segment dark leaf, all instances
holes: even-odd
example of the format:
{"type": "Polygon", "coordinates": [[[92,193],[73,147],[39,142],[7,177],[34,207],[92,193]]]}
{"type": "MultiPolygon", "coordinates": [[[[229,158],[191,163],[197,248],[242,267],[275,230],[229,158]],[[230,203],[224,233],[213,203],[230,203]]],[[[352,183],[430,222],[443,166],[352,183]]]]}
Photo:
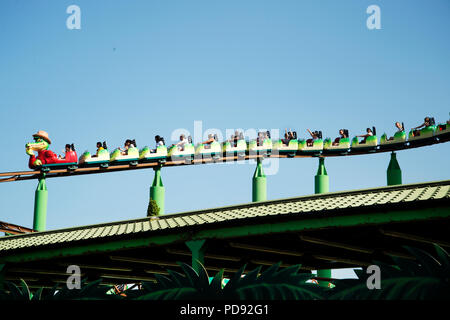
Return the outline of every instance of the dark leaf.
{"type": "Polygon", "coordinates": [[[175,287],[175,283],[169,278],[163,275],[157,274],[155,274],[155,277],[157,281],[157,283],[160,287],[162,289],[166,289],[173,288],[175,287]]]}
{"type": "Polygon", "coordinates": [[[175,271],[170,270],[166,270],[168,271],[171,278],[177,287],[189,287],[189,286],[193,287],[192,283],[187,277],[180,273],[175,271]]]}
{"type": "Polygon", "coordinates": [[[415,256],[422,266],[427,272],[429,276],[437,276],[442,277],[442,269],[443,269],[440,263],[432,256],[428,253],[420,249],[414,248],[405,245],[405,249],[415,256]]]}

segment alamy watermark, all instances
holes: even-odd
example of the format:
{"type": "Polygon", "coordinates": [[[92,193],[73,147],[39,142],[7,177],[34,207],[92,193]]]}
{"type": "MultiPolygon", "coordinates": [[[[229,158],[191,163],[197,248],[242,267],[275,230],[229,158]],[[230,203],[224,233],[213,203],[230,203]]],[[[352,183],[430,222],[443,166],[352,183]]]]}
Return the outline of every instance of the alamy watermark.
{"type": "MultiPolygon", "coordinates": [[[[195,149],[197,149],[198,145],[207,140],[213,136],[217,142],[221,143],[221,151],[225,142],[232,142],[232,137],[239,134],[248,145],[251,141],[256,141],[260,138],[262,133],[273,143],[281,138],[279,129],[270,129],[262,128],[258,129],[252,128],[247,129],[239,128],[232,128],[225,129],[225,132],[217,128],[203,128],[203,122],[199,120],[194,120],[193,132],[185,128],[178,128],[172,131],[170,136],[170,140],[175,143],[182,137],[191,137],[195,149]]],[[[263,164],[263,168],[266,175],[274,175],[278,173],[279,167],[279,158],[276,157],[279,153],[277,149],[270,148],[270,152],[266,153],[267,157],[264,158],[263,164]]],[[[245,164],[249,162],[245,161],[237,161],[231,156],[225,156],[219,159],[222,162],[229,164],[245,164]]],[[[195,159],[211,159],[212,155],[207,153],[201,154],[195,154],[195,159]]],[[[254,149],[249,149],[248,153],[251,155],[264,154],[264,152],[260,151],[257,147],[254,149]]],[[[180,162],[179,156],[171,156],[170,159],[175,162],[180,162]]],[[[249,159],[250,163],[256,162],[254,159],[249,159]]]]}
{"type": "MultiPolygon", "coordinates": [[[[71,15],[66,18],[66,27],[70,30],[81,30],[81,10],[78,5],[72,4],[67,7],[66,13],[71,15]]],[[[377,30],[381,29],[381,8],[377,5],[371,5],[366,8],[366,13],[370,15],[366,21],[366,25],[369,30],[377,30]]]]}
{"type": "Polygon", "coordinates": [[[367,8],[366,13],[371,15],[366,19],[366,25],[369,30],[372,30],[377,29],[377,30],[381,29],[381,11],[379,6],[375,5],[371,5],[367,8]]]}
{"type": "Polygon", "coordinates": [[[75,265],[71,265],[67,267],[66,273],[70,274],[70,275],[66,281],[67,288],[70,290],[77,289],[81,289],[81,270],[79,266],[75,265]]]}
{"type": "Polygon", "coordinates": [[[79,6],[75,5],[71,5],[67,7],[66,12],[66,13],[71,15],[66,19],[66,25],[67,29],[72,30],[77,29],[75,30],[80,30],[81,28],[81,10],[79,6]]]}
{"type": "Polygon", "coordinates": [[[377,289],[381,289],[381,271],[379,266],[375,265],[370,265],[369,267],[368,265],[366,272],[368,274],[372,274],[367,278],[366,282],[366,285],[369,290],[377,289]]]}

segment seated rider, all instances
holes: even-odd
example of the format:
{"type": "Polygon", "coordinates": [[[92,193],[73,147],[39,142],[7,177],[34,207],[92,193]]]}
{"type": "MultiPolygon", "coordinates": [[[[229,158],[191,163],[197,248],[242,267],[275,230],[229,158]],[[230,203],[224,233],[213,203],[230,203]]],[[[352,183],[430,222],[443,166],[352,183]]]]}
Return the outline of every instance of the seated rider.
{"type": "Polygon", "coordinates": [[[65,146],[64,157],[60,155],[57,157],[60,159],[66,159],[66,154],[71,151],[71,146],[70,144],[66,144],[65,146]]]}
{"type": "Polygon", "coordinates": [[[285,130],[284,139],[282,139],[282,143],[287,146],[289,145],[290,140],[293,140],[294,138],[294,133],[293,135],[291,128],[288,133],[287,129],[287,127],[285,130]]]}
{"type": "Polygon", "coordinates": [[[307,130],[310,134],[312,138],[311,139],[307,139],[307,146],[313,146],[314,141],[318,139],[319,138],[319,134],[318,131],[311,132],[308,128],[307,130]]]}
{"type": "Polygon", "coordinates": [[[355,137],[363,137],[363,141],[362,139],[359,143],[361,144],[365,144],[367,139],[367,137],[372,136],[373,136],[373,133],[371,128],[367,128],[366,130],[367,134],[363,135],[358,135],[355,137]]]}
{"type": "Polygon", "coordinates": [[[258,132],[257,142],[257,146],[262,146],[265,138],[265,134],[262,132],[258,132]]]}
{"type": "Polygon", "coordinates": [[[122,155],[127,155],[128,153],[128,149],[129,149],[132,142],[130,139],[127,139],[124,144],[124,149],[118,148],[121,152],[122,155]]]}
{"type": "Polygon", "coordinates": [[[234,134],[235,135],[231,135],[231,139],[229,140],[233,147],[237,147],[237,144],[238,142],[241,138],[241,134],[236,130],[234,134]]]}
{"type": "Polygon", "coordinates": [[[244,140],[244,136],[243,133],[236,130],[230,137],[230,139],[226,141],[230,142],[231,146],[236,148],[239,140],[244,140]]]}
{"type": "MultiPolygon", "coordinates": [[[[397,129],[397,132],[402,132],[404,131],[404,127],[403,126],[400,122],[396,122],[395,125],[397,129]]],[[[393,136],[389,138],[388,141],[390,140],[394,140],[394,136],[393,136]]]]}
{"type": "Polygon", "coordinates": [[[99,152],[103,150],[106,150],[107,149],[106,142],[103,142],[103,145],[101,142],[97,142],[96,146],[97,148],[97,150],[96,155],[91,156],[94,157],[98,157],[99,152]]]}
{"type": "Polygon", "coordinates": [[[201,143],[204,145],[205,149],[207,149],[211,148],[211,142],[212,144],[215,140],[214,135],[212,134],[208,134],[208,140],[207,140],[201,143]]]}
{"type": "Polygon", "coordinates": [[[416,129],[419,129],[423,127],[427,127],[432,125],[431,122],[431,121],[430,117],[425,117],[424,119],[424,123],[417,127],[413,128],[412,127],[413,133],[414,136],[418,134],[419,134],[419,130],[416,129]]]}
{"type": "Polygon", "coordinates": [[[339,133],[340,136],[336,138],[332,144],[334,146],[340,145],[339,144],[341,139],[348,138],[348,136],[347,136],[345,131],[343,130],[345,129],[341,129],[340,128],[339,133]]]}
{"type": "Polygon", "coordinates": [[[157,152],[157,148],[160,146],[166,145],[165,144],[164,138],[159,136],[160,135],[156,135],[155,138],[156,145],[155,149],[154,149],[149,152],[153,153],[156,153],[157,152]]]}
{"type": "Polygon", "coordinates": [[[179,142],[175,144],[178,148],[180,151],[184,151],[184,146],[187,142],[188,144],[188,140],[184,134],[183,134],[181,135],[180,136],[180,140],[179,142]]]}

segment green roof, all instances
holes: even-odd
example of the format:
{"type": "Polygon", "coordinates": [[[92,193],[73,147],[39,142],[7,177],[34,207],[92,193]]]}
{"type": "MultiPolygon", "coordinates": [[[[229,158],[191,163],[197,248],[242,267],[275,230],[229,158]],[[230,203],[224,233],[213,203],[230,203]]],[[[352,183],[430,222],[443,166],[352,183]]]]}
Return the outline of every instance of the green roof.
{"type": "Polygon", "coordinates": [[[238,224],[242,226],[257,223],[273,223],[275,217],[279,223],[287,220],[285,218],[301,218],[308,219],[326,213],[326,217],[338,216],[356,209],[368,212],[372,209],[394,208],[401,209],[406,206],[413,208],[425,202],[438,202],[443,201],[448,205],[450,194],[450,180],[441,181],[339,192],[244,204],[218,208],[201,210],[176,214],[168,214],[155,219],[145,218],[94,225],[4,237],[0,239],[0,257],[13,250],[27,249],[57,245],[75,245],[88,240],[95,241],[108,241],[126,237],[159,235],[163,234],[183,232],[193,227],[202,229],[221,228],[238,224]]]}
{"type": "Polygon", "coordinates": [[[191,263],[193,256],[187,243],[204,243],[204,267],[211,274],[223,269],[228,276],[245,265],[248,271],[259,266],[265,267],[281,261],[281,268],[299,264],[303,270],[315,270],[369,266],[375,261],[390,263],[393,257],[414,259],[404,246],[412,246],[429,250],[432,244],[438,244],[446,249],[450,247],[448,232],[450,225],[450,180],[442,181],[322,194],[238,205],[173,214],[164,215],[156,219],[145,218],[35,233],[0,237],[0,268],[5,279],[15,281],[23,278],[30,287],[52,287],[67,280],[67,265],[80,265],[83,276],[92,279],[102,278],[105,283],[113,284],[155,280],[154,274],[167,274],[167,268],[179,268],[178,262],[191,263]],[[197,242],[191,240],[207,240],[197,242]]]}

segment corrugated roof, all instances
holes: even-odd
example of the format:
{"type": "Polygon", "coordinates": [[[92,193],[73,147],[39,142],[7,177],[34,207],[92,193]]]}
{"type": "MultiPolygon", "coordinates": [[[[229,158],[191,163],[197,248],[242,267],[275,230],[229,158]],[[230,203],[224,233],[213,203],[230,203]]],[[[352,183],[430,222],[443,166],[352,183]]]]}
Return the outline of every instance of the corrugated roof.
{"type": "Polygon", "coordinates": [[[424,201],[445,200],[450,199],[450,180],[386,187],[361,190],[347,191],[253,203],[174,214],[168,214],[155,219],[146,218],[80,227],[4,237],[0,238],[0,255],[10,250],[37,247],[65,243],[75,243],[82,240],[91,239],[98,239],[107,240],[121,235],[140,234],[157,231],[181,229],[197,225],[205,225],[214,226],[215,224],[233,222],[243,218],[250,223],[270,216],[307,215],[325,211],[329,214],[333,214],[333,211],[340,211],[355,208],[367,208],[383,206],[392,206],[401,203],[419,203],[424,201]]]}

